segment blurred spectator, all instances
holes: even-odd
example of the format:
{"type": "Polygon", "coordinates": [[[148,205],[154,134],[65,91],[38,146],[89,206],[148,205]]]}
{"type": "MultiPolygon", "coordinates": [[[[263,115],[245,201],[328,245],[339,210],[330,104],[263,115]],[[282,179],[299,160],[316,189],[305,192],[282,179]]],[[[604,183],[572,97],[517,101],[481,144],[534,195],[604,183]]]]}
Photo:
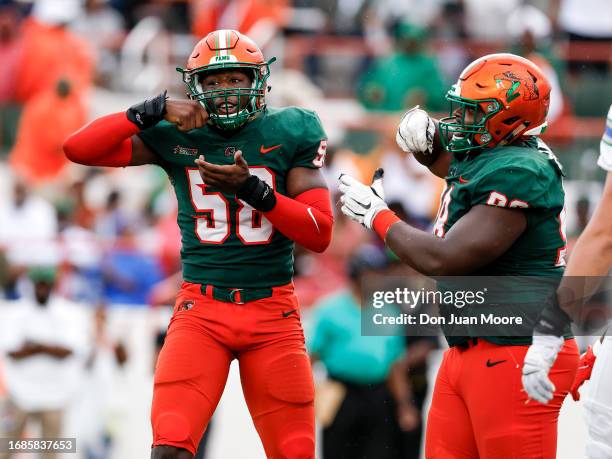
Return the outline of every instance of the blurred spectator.
{"type": "Polygon", "coordinates": [[[247,35],[263,48],[279,29],[289,20],[289,0],[236,0],[232,1],[220,0],[194,0],[191,4],[192,32],[198,40],[213,30],[224,29],[233,29],[238,30],[247,35]]]}
{"type": "Polygon", "coordinates": [[[86,41],[69,31],[68,24],[80,14],[81,9],[80,0],[37,0],[32,11],[32,17],[26,20],[22,28],[23,32],[24,46],[23,54],[25,58],[20,63],[15,91],[15,98],[23,103],[30,100],[47,91],[55,91],[60,80],[65,80],[69,82],[73,92],[82,97],[86,91],[90,89],[93,77],[93,56],[86,41]]]}
{"type": "Polygon", "coordinates": [[[27,266],[39,264],[54,264],[58,262],[59,256],[55,242],[58,230],[57,216],[54,207],[46,200],[29,192],[28,187],[22,179],[14,178],[12,199],[6,199],[0,202],[0,247],[5,249],[8,262],[14,266],[27,266]]]}
{"type": "MultiPolygon", "coordinates": [[[[51,439],[62,436],[64,412],[82,381],[82,371],[87,348],[87,328],[84,314],[75,304],[53,295],[55,282],[55,269],[47,267],[31,268],[28,274],[33,284],[33,297],[25,297],[11,305],[12,313],[2,325],[2,348],[6,354],[5,369],[6,383],[9,401],[5,415],[9,420],[9,430],[1,433],[2,437],[17,439],[23,437],[27,422],[34,421],[41,423],[42,437],[51,439]]],[[[56,453],[48,452],[41,455],[43,459],[57,458],[56,453]]],[[[9,455],[0,454],[3,459],[13,457],[9,455]]]]}
{"type": "Polygon", "coordinates": [[[522,0],[460,0],[463,6],[464,21],[465,31],[469,38],[486,41],[506,41],[509,36],[507,21],[508,16],[522,4],[522,0]]]}
{"type": "Polygon", "coordinates": [[[18,106],[14,104],[15,87],[17,82],[18,67],[22,60],[24,39],[21,30],[21,11],[14,0],[0,0],[0,61],[2,65],[0,69],[0,154],[8,151],[14,142],[17,123],[20,111],[18,106]]]}
{"type": "Polygon", "coordinates": [[[3,64],[0,70],[0,106],[13,99],[14,89],[16,83],[17,69],[22,58],[23,46],[22,34],[20,33],[21,19],[21,12],[14,0],[0,0],[0,60],[3,64]]]}
{"type": "Polygon", "coordinates": [[[60,217],[60,240],[63,251],[63,272],[62,281],[59,287],[61,293],[72,300],[91,304],[95,304],[102,300],[102,279],[100,267],[104,248],[99,237],[93,230],[96,215],[86,202],[84,194],[85,180],[75,182],[69,189],[65,200],[58,208],[58,213],[60,217]]]}
{"type": "MultiPolygon", "coordinates": [[[[394,390],[398,399],[409,400],[416,410],[422,413],[429,390],[429,384],[427,376],[428,370],[427,360],[430,353],[437,348],[437,337],[414,337],[406,336],[407,349],[403,358],[397,361],[392,369],[392,373],[398,373],[392,380],[401,382],[395,386],[394,390]],[[402,385],[402,381],[409,381],[409,385],[402,385]]],[[[401,455],[401,459],[419,459],[421,455],[421,449],[424,444],[422,440],[424,428],[423,423],[413,426],[412,412],[408,410],[406,419],[400,418],[400,427],[404,422],[408,422],[408,428],[401,429],[399,439],[401,455]]]]}
{"type": "Polygon", "coordinates": [[[104,281],[104,296],[110,304],[142,306],[150,303],[150,295],[154,286],[163,278],[162,272],[157,259],[151,256],[140,253],[137,249],[137,241],[134,233],[135,229],[127,223],[120,231],[115,243],[104,258],[102,269],[104,281]]]}
{"type": "Polygon", "coordinates": [[[376,59],[372,65],[363,75],[358,85],[357,96],[364,107],[370,110],[393,111],[401,111],[418,104],[424,105],[428,110],[439,111],[443,106],[443,96],[445,87],[435,57],[425,50],[427,34],[426,30],[419,26],[407,23],[399,23],[395,31],[395,52],[389,56],[376,59]]]}
{"type": "Polygon", "coordinates": [[[363,36],[365,25],[375,0],[311,0],[309,3],[313,6],[323,11],[327,19],[327,23],[325,27],[325,32],[328,33],[347,36],[363,36]]]}
{"type": "Polygon", "coordinates": [[[177,209],[163,216],[158,220],[156,229],[159,237],[159,255],[160,261],[164,274],[169,276],[181,270],[180,254],[181,242],[180,232],[176,223],[177,217],[177,209]]]}
{"type": "Polygon", "coordinates": [[[577,200],[575,206],[575,222],[573,227],[568,235],[572,240],[580,236],[586,227],[591,216],[591,204],[590,200],[587,196],[583,196],[577,200]]]}
{"type": "Polygon", "coordinates": [[[124,344],[120,341],[113,340],[108,331],[106,307],[102,304],[96,308],[93,318],[92,348],[86,362],[85,379],[79,399],[79,408],[81,421],[78,438],[80,451],[84,451],[84,459],[109,459],[112,450],[111,417],[113,402],[113,392],[116,381],[116,372],[121,371],[127,362],[128,356],[124,344]]]}
{"type": "Polygon", "coordinates": [[[117,237],[122,228],[128,224],[128,217],[121,207],[121,196],[120,192],[116,190],[112,190],[107,197],[106,204],[102,212],[98,217],[96,225],[96,232],[105,240],[112,240],[117,237]]]}
{"type": "Polygon", "coordinates": [[[110,6],[109,0],[85,0],[83,12],[71,23],[71,30],[87,40],[92,48],[97,50],[96,69],[96,82],[101,85],[106,86],[110,85],[119,65],[117,55],[125,35],[124,22],[123,18],[119,12],[110,6]]]}
{"type": "Polygon", "coordinates": [[[406,221],[410,222],[419,228],[427,229],[432,221],[440,192],[440,182],[428,171],[426,167],[417,162],[412,155],[408,155],[395,151],[389,151],[382,157],[381,166],[385,171],[385,194],[387,201],[400,203],[406,215],[406,221]],[[406,193],[407,188],[412,192],[406,193]]]}
{"type": "Polygon", "coordinates": [[[552,29],[550,20],[540,9],[530,5],[526,5],[519,8],[508,17],[508,27],[511,37],[517,41],[514,52],[534,62],[542,71],[548,79],[551,86],[550,104],[547,119],[550,126],[561,116],[564,109],[564,100],[558,76],[559,65],[550,46],[552,29]]]}
{"type": "MultiPolygon", "coordinates": [[[[412,429],[420,423],[420,415],[408,398],[394,403],[391,392],[388,386],[391,367],[404,351],[404,339],[400,336],[362,336],[361,331],[361,291],[365,277],[382,274],[388,265],[387,257],[381,249],[372,245],[366,245],[359,248],[349,262],[349,272],[351,279],[351,289],[329,298],[318,305],[314,311],[313,325],[307,337],[307,346],[314,361],[320,360],[327,370],[329,381],[318,387],[316,411],[323,426],[322,447],[324,459],[358,458],[371,459],[399,458],[396,441],[398,428],[398,419],[402,419],[404,429],[412,429]]],[[[403,387],[410,385],[404,377],[403,387]]],[[[396,372],[396,376],[405,377],[396,372]]]]}
{"type": "MultiPolygon", "coordinates": [[[[555,28],[565,33],[570,42],[570,46],[575,42],[590,42],[608,44],[612,41],[612,2],[608,0],[550,0],[551,16],[555,28]]],[[[578,59],[570,61],[569,68],[572,72],[594,71],[604,75],[609,72],[609,62],[600,62],[587,60],[583,61],[578,59]]]]}
{"type": "Polygon", "coordinates": [[[10,154],[10,163],[15,171],[30,182],[37,185],[46,182],[60,180],[68,161],[63,151],[62,146],[67,136],[85,124],[88,117],[80,95],[75,92],[68,80],[62,79],[57,82],[54,90],[42,93],[27,103],[21,117],[15,144],[10,154]]]}
{"type": "Polygon", "coordinates": [[[379,18],[380,17],[387,26],[394,23],[401,22],[407,22],[413,24],[418,24],[423,27],[429,28],[435,25],[443,11],[443,7],[447,0],[405,0],[401,2],[394,0],[375,0],[373,8],[379,18]]]}

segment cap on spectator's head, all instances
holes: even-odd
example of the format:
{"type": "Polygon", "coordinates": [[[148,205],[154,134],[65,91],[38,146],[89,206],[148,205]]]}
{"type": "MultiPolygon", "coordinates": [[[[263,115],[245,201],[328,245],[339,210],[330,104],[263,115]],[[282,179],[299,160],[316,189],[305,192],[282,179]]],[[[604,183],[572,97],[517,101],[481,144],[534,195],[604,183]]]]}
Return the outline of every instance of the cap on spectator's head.
{"type": "Polygon", "coordinates": [[[50,284],[54,283],[56,278],[57,272],[55,267],[49,266],[36,266],[30,268],[28,272],[28,276],[33,282],[38,283],[46,283],[50,284]]]}
{"type": "Polygon", "coordinates": [[[394,29],[394,35],[396,39],[401,40],[422,40],[427,37],[427,33],[426,29],[418,25],[408,22],[399,22],[394,29]]]}
{"type": "Polygon", "coordinates": [[[82,0],[36,0],[32,12],[32,16],[39,21],[45,24],[53,26],[59,26],[67,24],[76,19],[82,13],[82,0]]]}
{"type": "Polygon", "coordinates": [[[550,37],[552,30],[552,25],[550,19],[546,14],[536,7],[531,5],[524,5],[516,10],[508,16],[507,25],[510,35],[514,38],[520,37],[528,31],[534,38],[541,39],[550,37]]]}
{"type": "Polygon", "coordinates": [[[379,271],[383,270],[389,266],[389,260],[384,250],[384,249],[372,244],[365,244],[357,249],[349,259],[348,264],[348,274],[351,279],[355,279],[357,278],[366,271],[379,271]]]}

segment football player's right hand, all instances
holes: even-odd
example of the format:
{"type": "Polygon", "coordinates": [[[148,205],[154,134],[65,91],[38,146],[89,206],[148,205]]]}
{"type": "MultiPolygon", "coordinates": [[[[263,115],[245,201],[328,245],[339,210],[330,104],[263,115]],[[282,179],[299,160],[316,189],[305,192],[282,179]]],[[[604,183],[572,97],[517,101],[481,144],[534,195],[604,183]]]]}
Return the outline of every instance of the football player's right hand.
{"type": "Polygon", "coordinates": [[[404,151],[408,153],[412,153],[431,154],[433,150],[433,143],[435,131],[435,124],[428,114],[417,105],[405,113],[401,120],[397,130],[396,139],[397,145],[404,151]]]}
{"type": "Polygon", "coordinates": [[[199,102],[191,100],[167,99],[166,102],[166,112],[164,118],[167,121],[176,125],[179,130],[185,132],[204,126],[208,122],[209,115],[199,102]]]}

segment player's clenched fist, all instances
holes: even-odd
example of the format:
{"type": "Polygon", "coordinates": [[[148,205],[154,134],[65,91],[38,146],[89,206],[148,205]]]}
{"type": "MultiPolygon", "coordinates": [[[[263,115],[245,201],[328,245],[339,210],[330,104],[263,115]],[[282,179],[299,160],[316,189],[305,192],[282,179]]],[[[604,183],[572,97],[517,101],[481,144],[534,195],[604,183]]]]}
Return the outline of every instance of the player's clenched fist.
{"type": "Polygon", "coordinates": [[[208,114],[204,109],[197,101],[168,99],[166,90],[156,96],[134,105],[127,110],[127,118],[141,129],[146,129],[156,125],[160,120],[164,119],[171,123],[176,124],[178,129],[184,132],[204,126],[208,120],[208,114]]]}
{"type": "Polygon", "coordinates": [[[425,111],[420,109],[418,105],[404,113],[399,125],[396,136],[396,141],[399,147],[404,151],[408,153],[412,153],[431,154],[433,149],[433,143],[435,131],[435,124],[425,111]]]}
{"type": "Polygon", "coordinates": [[[171,123],[176,124],[178,129],[185,132],[194,129],[202,127],[207,123],[209,116],[208,114],[199,102],[192,100],[188,100],[166,99],[166,111],[164,119],[171,123]]]}

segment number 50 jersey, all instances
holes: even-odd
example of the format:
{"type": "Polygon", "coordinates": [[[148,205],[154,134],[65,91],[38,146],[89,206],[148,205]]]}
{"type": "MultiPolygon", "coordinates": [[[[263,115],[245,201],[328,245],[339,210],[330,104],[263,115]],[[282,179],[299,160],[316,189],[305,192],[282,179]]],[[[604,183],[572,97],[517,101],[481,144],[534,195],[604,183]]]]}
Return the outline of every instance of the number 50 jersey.
{"type": "Polygon", "coordinates": [[[203,181],[194,160],[202,154],[209,163],[224,165],[234,164],[234,152],[241,150],[252,174],[265,181],[281,194],[286,194],[286,181],[289,170],[296,167],[318,168],[323,165],[326,149],[326,135],[315,112],[292,107],[281,109],[270,109],[235,132],[225,133],[207,126],[184,133],[173,124],[164,121],[138,134],[148,148],[157,154],[174,188],[178,202],[178,219],[182,240],[181,256],[184,279],[190,282],[232,288],[260,288],[290,283],[293,273],[293,242],[276,230],[265,217],[242,200],[207,185],[203,181]]]}

